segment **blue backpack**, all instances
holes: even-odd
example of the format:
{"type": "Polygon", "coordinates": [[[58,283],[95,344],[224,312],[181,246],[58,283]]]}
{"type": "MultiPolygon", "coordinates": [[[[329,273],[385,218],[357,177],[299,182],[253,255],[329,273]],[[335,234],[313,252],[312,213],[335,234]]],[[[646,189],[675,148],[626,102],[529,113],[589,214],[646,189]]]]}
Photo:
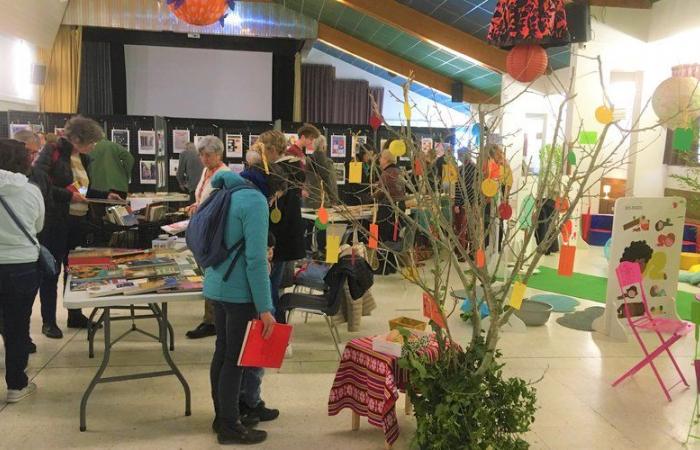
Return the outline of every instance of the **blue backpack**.
{"type": "Polygon", "coordinates": [[[216,267],[227,259],[232,252],[237,252],[222,280],[227,281],[237,261],[243,252],[245,247],[244,237],[228,248],[224,239],[227,218],[231,202],[231,196],[236,192],[246,189],[257,189],[251,184],[245,184],[228,189],[219,189],[214,191],[199,207],[190,220],[186,233],[186,242],[200,268],[216,267]]]}

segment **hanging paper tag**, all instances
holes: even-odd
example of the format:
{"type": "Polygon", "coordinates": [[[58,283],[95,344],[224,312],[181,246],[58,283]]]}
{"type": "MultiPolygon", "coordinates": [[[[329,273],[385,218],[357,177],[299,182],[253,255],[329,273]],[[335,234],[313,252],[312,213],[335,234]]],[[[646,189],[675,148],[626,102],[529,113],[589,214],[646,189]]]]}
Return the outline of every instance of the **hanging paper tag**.
{"type": "Polygon", "coordinates": [[[580,131],[579,138],[579,144],[586,145],[595,145],[598,141],[598,136],[597,132],[593,131],[580,131]]]}
{"type": "Polygon", "coordinates": [[[570,239],[572,235],[573,228],[573,224],[571,220],[569,219],[563,224],[562,224],[561,228],[562,240],[563,244],[569,244],[570,239]]]}
{"type": "Polygon", "coordinates": [[[595,111],[595,117],[598,122],[602,124],[608,124],[613,122],[613,111],[609,108],[605,106],[599,106],[595,111]]]}
{"type": "Polygon", "coordinates": [[[575,153],[573,151],[569,151],[567,155],[567,158],[569,165],[576,165],[577,161],[575,153]]]}
{"type": "Polygon", "coordinates": [[[693,138],[693,130],[690,128],[678,128],[673,131],[672,148],[680,152],[687,152],[691,150],[693,138]]]}
{"type": "Polygon", "coordinates": [[[362,179],[362,162],[349,162],[349,173],[348,182],[357,184],[361,183],[362,179]]]}
{"type": "Polygon", "coordinates": [[[425,317],[433,321],[442,328],[446,328],[440,309],[435,300],[430,294],[423,292],[423,313],[425,317]]]}
{"type": "Polygon", "coordinates": [[[341,236],[335,235],[328,233],[326,237],[326,263],[333,264],[338,262],[338,258],[340,245],[341,236]]]}
{"type": "Polygon", "coordinates": [[[411,119],[411,109],[409,101],[407,96],[405,96],[405,99],[403,107],[404,107],[404,114],[407,121],[410,121],[411,119]]]}
{"type": "Polygon", "coordinates": [[[516,280],[513,285],[512,291],[509,303],[510,306],[517,310],[520,310],[526,291],[526,285],[516,280]]]}
{"type": "Polygon", "coordinates": [[[324,225],[328,223],[329,219],[329,216],[327,211],[324,207],[320,207],[317,212],[317,217],[320,223],[324,224],[324,225]]]}
{"type": "Polygon", "coordinates": [[[483,268],[485,265],[485,253],[483,249],[479,248],[476,253],[476,264],[477,268],[483,268]]]}
{"type": "Polygon", "coordinates": [[[423,174],[423,165],[421,161],[417,159],[414,162],[414,175],[417,176],[422,176],[423,174]]]}
{"type": "Polygon", "coordinates": [[[275,207],[270,213],[270,221],[275,224],[276,224],[280,222],[282,217],[281,210],[279,210],[276,205],[275,207]]]}
{"type": "Polygon", "coordinates": [[[499,217],[503,220],[509,220],[512,216],[512,212],[513,214],[512,208],[509,204],[504,202],[500,204],[498,209],[499,213],[499,217]]]}
{"type": "Polygon", "coordinates": [[[458,179],[458,172],[457,167],[452,164],[446,164],[443,169],[443,181],[450,183],[456,183],[458,179]]]}
{"type": "Polygon", "coordinates": [[[488,165],[488,177],[495,180],[499,179],[501,175],[501,167],[498,163],[493,160],[489,160],[488,165]]]}
{"type": "Polygon", "coordinates": [[[317,229],[321,231],[326,230],[327,226],[327,224],[321,223],[318,217],[315,220],[314,224],[317,229]]]}
{"type": "Polygon", "coordinates": [[[575,256],[576,247],[573,245],[562,245],[560,250],[560,254],[558,266],[558,274],[564,276],[572,276],[573,272],[575,256]]]}
{"type": "Polygon", "coordinates": [[[482,183],[481,187],[482,189],[482,193],[487,197],[494,197],[498,192],[498,186],[499,186],[498,182],[492,179],[485,179],[482,183]]]}
{"type": "Polygon", "coordinates": [[[369,235],[368,246],[370,249],[374,249],[378,248],[378,244],[379,234],[378,224],[374,223],[372,223],[369,227],[369,235]]]}

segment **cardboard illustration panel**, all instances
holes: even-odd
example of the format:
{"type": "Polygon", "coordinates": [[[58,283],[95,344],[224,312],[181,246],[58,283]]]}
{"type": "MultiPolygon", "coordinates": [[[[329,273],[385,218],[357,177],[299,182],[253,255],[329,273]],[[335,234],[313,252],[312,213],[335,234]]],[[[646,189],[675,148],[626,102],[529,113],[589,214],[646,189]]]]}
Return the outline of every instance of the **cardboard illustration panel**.
{"type": "MultiPolygon", "coordinates": [[[[626,197],[616,200],[609,263],[605,314],[593,323],[594,329],[621,340],[626,340],[626,334],[622,324],[624,319],[624,298],[615,272],[622,261],[627,261],[639,263],[643,276],[643,288],[651,314],[659,317],[678,318],[675,304],[686,207],[686,200],[680,197],[648,198],[636,198],[626,197]]],[[[641,294],[632,299],[628,298],[629,303],[640,303],[639,307],[633,309],[636,315],[641,315],[641,294]]]]}

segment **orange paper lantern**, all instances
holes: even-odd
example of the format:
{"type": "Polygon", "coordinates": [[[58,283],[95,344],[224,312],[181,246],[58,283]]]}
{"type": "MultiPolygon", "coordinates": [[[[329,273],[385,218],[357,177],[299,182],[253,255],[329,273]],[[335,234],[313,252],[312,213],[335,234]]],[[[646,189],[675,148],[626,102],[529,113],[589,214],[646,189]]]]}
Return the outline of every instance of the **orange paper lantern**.
{"type": "Polygon", "coordinates": [[[179,19],[194,26],[207,26],[221,20],[229,7],[229,0],[177,0],[168,2],[169,10],[179,19]]]}
{"type": "Polygon", "coordinates": [[[516,80],[522,82],[528,83],[533,81],[545,73],[548,65],[548,55],[540,45],[518,45],[511,49],[507,56],[506,63],[507,73],[516,80]]]}

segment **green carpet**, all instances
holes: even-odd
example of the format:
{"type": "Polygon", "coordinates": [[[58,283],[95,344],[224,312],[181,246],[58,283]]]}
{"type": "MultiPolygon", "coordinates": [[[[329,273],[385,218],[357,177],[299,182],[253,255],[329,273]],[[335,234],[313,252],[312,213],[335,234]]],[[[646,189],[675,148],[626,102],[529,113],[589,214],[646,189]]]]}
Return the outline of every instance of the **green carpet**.
{"type": "MultiPolygon", "coordinates": [[[[545,291],[568,295],[574,297],[585,299],[601,303],[606,303],[607,278],[585,274],[575,273],[571,277],[559,276],[556,269],[540,266],[540,273],[531,277],[528,283],[528,287],[545,291]]],[[[695,295],[687,292],[677,291],[677,308],[679,316],[686,320],[690,320],[690,305],[695,300],[695,295]]]]}

